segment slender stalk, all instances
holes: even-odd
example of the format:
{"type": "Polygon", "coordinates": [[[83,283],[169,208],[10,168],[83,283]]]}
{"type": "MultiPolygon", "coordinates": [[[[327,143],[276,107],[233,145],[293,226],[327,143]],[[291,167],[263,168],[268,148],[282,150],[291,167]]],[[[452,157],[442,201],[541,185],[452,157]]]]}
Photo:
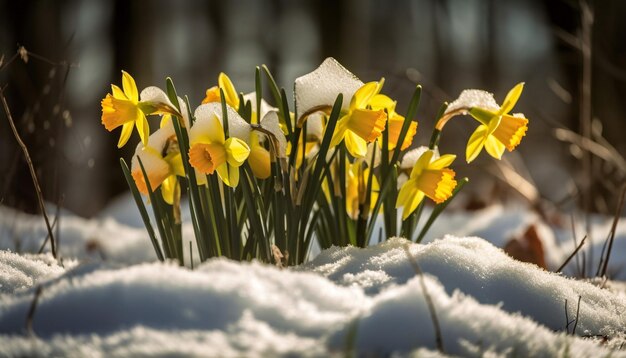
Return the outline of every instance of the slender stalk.
{"type": "Polygon", "coordinates": [[[2,102],[6,115],[15,138],[22,150],[29,168],[30,173],[37,196],[39,206],[45,221],[46,226],[50,239],[51,251],[54,258],[58,259],[56,244],[56,242],[47,212],[44,205],[43,196],[33,163],[28,150],[25,144],[19,134],[16,127],[7,101],[4,95],[4,89],[0,87],[0,99],[2,102]]]}

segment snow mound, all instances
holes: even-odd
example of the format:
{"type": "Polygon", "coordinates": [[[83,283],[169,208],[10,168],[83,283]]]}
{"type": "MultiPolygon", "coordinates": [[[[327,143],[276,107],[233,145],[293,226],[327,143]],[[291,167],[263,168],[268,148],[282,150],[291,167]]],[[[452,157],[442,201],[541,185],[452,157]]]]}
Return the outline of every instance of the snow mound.
{"type": "MultiPolygon", "coordinates": [[[[136,263],[157,260],[145,228],[129,226],[120,223],[112,218],[105,218],[97,220],[86,219],[70,214],[64,214],[59,217],[58,230],[59,250],[61,257],[85,260],[108,260],[125,263],[136,263]]],[[[43,218],[39,215],[33,215],[22,213],[7,207],[0,206],[0,248],[18,252],[38,252],[47,235],[47,230],[43,218]]],[[[132,215],[139,216],[136,206],[132,215]]],[[[129,213],[134,210],[129,208],[125,213],[129,213]]],[[[47,252],[50,246],[45,246],[47,252]]],[[[187,231],[193,229],[188,227],[187,231]]],[[[133,203],[129,200],[129,205],[133,203]]]]}
{"type": "Polygon", "coordinates": [[[0,251],[0,294],[11,293],[19,289],[29,288],[34,285],[37,281],[62,274],[65,270],[49,255],[31,255],[21,256],[17,254],[6,251],[0,251]]]}
{"type": "MultiPolygon", "coordinates": [[[[404,250],[405,240],[393,239],[383,244],[365,249],[333,248],[322,252],[314,261],[295,269],[282,269],[257,263],[238,263],[223,259],[209,260],[193,271],[167,263],[151,263],[125,267],[103,263],[78,266],[41,283],[43,289],[32,321],[36,339],[23,336],[23,329],[35,287],[16,288],[12,294],[0,294],[0,356],[67,355],[112,356],[178,355],[225,356],[317,356],[340,355],[352,351],[358,355],[422,354],[437,357],[433,326],[418,276],[413,271],[404,250]]],[[[606,355],[624,341],[620,336],[626,327],[624,318],[619,315],[626,307],[626,298],[587,283],[571,280],[510,259],[497,248],[481,239],[448,237],[425,245],[409,244],[409,249],[425,273],[423,280],[432,299],[441,329],[444,349],[447,354],[470,356],[484,355],[553,356],[564,354],[574,357],[606,355]],[[584,335],[604,334],[612,340],[603,346],[591,340],[565,333],[564,298],[571,302],[570,317],[575,316],[574,303],[582,295],[577,334],[584,335]]],[[[3,265],[15,260],[14,254],[2,254],[0,261],[3,265]]]]}

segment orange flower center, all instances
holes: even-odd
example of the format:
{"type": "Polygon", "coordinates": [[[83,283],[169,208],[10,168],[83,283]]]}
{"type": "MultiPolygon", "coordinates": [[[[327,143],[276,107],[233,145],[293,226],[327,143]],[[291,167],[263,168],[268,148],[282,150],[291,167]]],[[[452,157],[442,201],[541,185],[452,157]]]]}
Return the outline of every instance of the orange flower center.
{"type": "Polygon", "coordinates": [[[102,115],[101,119],[103,124],[108,131],[110,131],[128,122],[134,121],[138,118],[140,110],[136,104],[129,100],[121,99],[117,98],[110,94],[109,94],[101,101],[102,111],[102,115]]]}
{"type": "Polygon", "coordinates": [[[504,144],[509,151],[514,150],[516,146],[520,143],[522,138],[524,137],[527,130],[528,119],[522,117],[518,117],[506,115],[503,115],[500,123],[493,133],[492,135],[496,137],[500,142],[504,144]]]}
{"type": "Polygon", "coordinates": [[[431,199],[438,204],[448,199],[452,194],[453,189],[455,188],[457,183],[454,179],[455,173],[453,170],[446,168],[442,169],[438,169],[434,170],[430,169],[425,169],[421,174],[418,180],[418,189],[431,199]]]}
{"type": "Polygon", "coordinates": [[[192,146],[189,151],[189,161],[192,166],[204,174],[213,174],[216,168],[226,162],[226,151],[222,145],[214,143],[200,143],[192,146]]]}

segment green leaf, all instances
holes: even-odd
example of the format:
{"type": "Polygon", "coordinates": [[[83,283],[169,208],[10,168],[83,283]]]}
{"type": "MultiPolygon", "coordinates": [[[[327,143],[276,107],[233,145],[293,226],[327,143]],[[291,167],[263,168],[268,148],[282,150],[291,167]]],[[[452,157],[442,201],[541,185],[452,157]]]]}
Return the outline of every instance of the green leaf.
{"type": "Polygon", "coordinates": [[[399,138],[398,143],[395,148],[390,162],[393,165],[398,161],[402,146],[403,140],[408,132],[409,127],[415,115],[420,101],[422,88],[421,85],[417,85],[415,89],[409,105],[405,119],[398,138],[399,138]]]}
{"type": "Polygon", "coordinates": [[[141,195],[138,190],[135,184],[129,169],[124,159],[120,157],[120,164],[126,180],[134,199],[149,236],[158,259],[161,261],[164,261],[164,257],[157,239],[153,228],[151,224],[150,219],[142,199],[141,195]]]}

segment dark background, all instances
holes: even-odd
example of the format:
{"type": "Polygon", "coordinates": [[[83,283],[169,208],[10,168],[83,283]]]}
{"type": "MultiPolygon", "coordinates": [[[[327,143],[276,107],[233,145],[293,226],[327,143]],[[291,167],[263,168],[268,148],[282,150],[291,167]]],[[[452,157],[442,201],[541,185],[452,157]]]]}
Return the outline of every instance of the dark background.
{"type": "MultiPolygon", "coordinates": [[[[179,93],[188,94],[192,103],[199,104],[207,88],[215,85],[219,71],[227,72],[240,92],[252,91],[255,65],[268,64],[280,85],[290,91],[295,78],[316,68],[326,56],[333,56],[364,81],[387,78],[383,92],[398,100],[398,111],[404,113],[416,82],[425,87],[418,113],[420,123],[415,143],[426,144],[440,103],[454,99],[463,88],[480,88],[493,92],[500,103],[508,90],[518,82],[526,82],[525,90],[516,108],[530,119],[530,130],[517,151],[504,155],[526,179],[535,183],[541,195],[555,203],[578,203],[598,211],[613,211],[619,186],[624,182],[625,173],[620,164],[626,152],[626,40],[626,2],[617,0],[589,2],[567,1],[426,0],[256,1],[108,1],[86,0],[54,1],[4,1],[0,2],[0,52],[6,65],[0,69],[0,82],[20,132],[31,153],[46,198],[84,216],[94,215],[113,197],[127,190],[118,161],[120,156],[130,158],[138,139],[135,133],[122,151],[116,148],[120,130],[108,133],[100,123],[100,101],[110,89],[110,83],[120,84],[122,68],[133,75],[140,89],[153,84],[163,88],[166,75],[174,78],[179,93]],[[593,139],[605,150],[604,160],[590,155],[590,165],[584,166],[585,148],[561,141],[554,136],[554,128],[568,128],[584,135],[584,123],[591,124],[596,134],[601,131],[606,143],[596,135],[593,139]],[[30,52],[27,64],[20,58],[10,62],[20,45],[30,52]],[[582,95],[582,88],[589,88],[589,99],[582,95]],[[582,78],[585,62],[589,77],[582,78]],[[589,50],[586,62],[583,55],[585,47],[589,50]]],[[[0,198],[3,204],[36,212],[36,199],[28,169],[3,112],[0,118],[0,198]]],[[[472,120],[457,119],[446,127],[440,150],[459,155],[455,168],[461,174],[473,177],[468,192],[486,201],[494,186],[507,187],[492,174],[495,162],[484,153],[470,168],[464,164],[464,146],[475,126],[472,120]]]]}

